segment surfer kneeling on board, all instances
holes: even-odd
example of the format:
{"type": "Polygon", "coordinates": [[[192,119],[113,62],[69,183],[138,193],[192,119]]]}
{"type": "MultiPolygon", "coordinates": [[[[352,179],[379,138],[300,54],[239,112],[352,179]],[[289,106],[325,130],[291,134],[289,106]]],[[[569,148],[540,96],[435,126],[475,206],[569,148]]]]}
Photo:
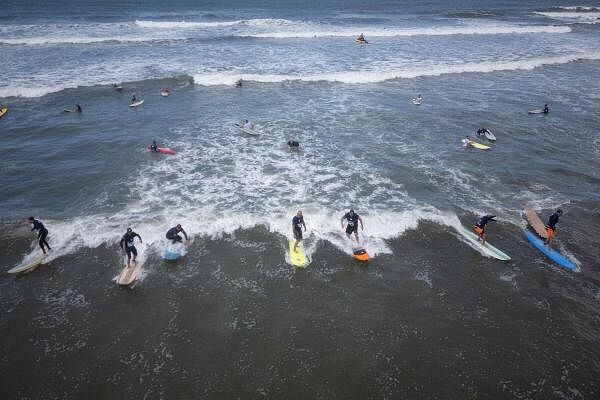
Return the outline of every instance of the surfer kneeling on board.
{"type": "Polygon", "coordinates": [[[292,220],[292,228],[293,236],[295,240],[294,248],[293,249],[296,253],[298,244],[303,240],[302,232],[302,226],[306,232],[306,226],[303,217],[303,213],[299,210],[292,220]]]}
{"type": "Polygon", "coordinates": [[[497,221],[493,218],[497,217],[493,215],[483,215],[475,225],[474,227],[474,231],[478,234],[478,241],[482,241],[482,244],[485,244],[486,240],[486,236],[485,227],[488,222],[493,221],[497,221]]]}
{"type": "Polygon", "coordinates": [[[364,231],[364,225],[362,220],[359,215],[355,213],[353,209],[350,209],[349,212],[344,215],[341,219],[342,230],[344,227],[344,219],[348,220],[347,221],[347,225],[345,230],[347,238],[351,240],[351,234],[354,233],[357,243],[359,243],[358,222],[360,222],[361,228],[364,231]]]}
{"type": "Polygon", "coordinates": [[[546,244],[550,247],[551,247],[553,239],[554,239],[556,230],[556,225],[559,221],[559,217],[561,216],[563,212],[562,209],[559,208],[549,217],[547,225],[545,226],[547,235],[548,237],[544,244],[546,244]]]}
{"type": "Polygon", "coordinates": [[[158,153],[158,149],[156,141],[153,141],[150,147],[151,152],[158,153]]]}
{"type": "Polygon", "coordinates": [[[134,232],[133,232],[132,228],[127,228],[127,232],[123,236],[120,242],[120,247],[126,252],[127,256],[127,266],[130,266],[131,259],[133,253],[133,262],[136,262],[137,254],[137,250],[134,245],[134,241],[135,237],[139,238],[140,243],[142,243],[142,239],[140,235],[134,232]]]}
{"type": "Polygon", "coordinates": [[[45,250],[44,245],[46,246],[48,250],[52,250],[46,240],[47,234],[48,236],[48,231],[43,224],[43,223],[38,220],[34,219],[34,217],[30,216],[27,221],[33,225],[31,231],[38,230],[38,243],[41,248],[43,253],[46,254],[45,250]]]}
{"type": "Polygon", "coordinates": [[[166,236],[167,239],[172,241],[173,244],[182,242],[182,237],[177,234],[181,232],[184,234],[186,241],[189,240],[187,234],[184,230],[180,224],[176,225],[178,226],[172,228],[167,231],[166,236]]]}
{"type": "Polygon", "coordinates": [[[549,109],[547,104],[545,104],[543,109],[543,113],[546,114],[548,114],[549,113],[549,109]]]}

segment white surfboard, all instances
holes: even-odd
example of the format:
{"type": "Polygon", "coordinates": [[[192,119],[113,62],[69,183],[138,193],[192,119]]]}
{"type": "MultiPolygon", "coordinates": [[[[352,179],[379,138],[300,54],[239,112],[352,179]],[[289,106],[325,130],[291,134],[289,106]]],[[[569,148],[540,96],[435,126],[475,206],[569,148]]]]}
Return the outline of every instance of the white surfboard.
{"type": "Polygon", "coordinates": [[[256,130],[248,129],[244,128],[242,125],[236,124],[235,125],[236,127],[242,131],[250,135],[254,136],[258,136],[259,134],[256,130]]]}
{"type": "Polygon", "coordinates": [[[129,268],[126,263],[124,268],[121,272],[117,280],[118,285],[126,286],[132,284],[139,276],[141,272],[142,268],[142,263],[136,260],[135,262],[131,261],[129,268]]]}
{"type": "Polygon", "coordinates": [[[455,228],[469,243],[472,247],[479,251],[483,255],[505,261],[511,260],[510,256],[493,246],[487,242],[484,244],[478,240],[478,235],[474,232],[468,229],[461,225],[455,228]]]}
{"type": "Polygon", "coordinates": [[[422,99],[420,100],[416,98],[413,98],[412,101],[413,104],[416,105],[421,105],[422,103],[422,99]]]}
{"type": "Polygon", "coordinates": [[[32,271],[42,264],[46,257],[47,256],[43,253],[40,257],[36,258],[33,262],[23,265],[15,267],[7,271],[8,273],[12,274],[23,273],[27,273],[32,271]]]}
{"type": "Polygon", "coordinates": [[[138,101],[137,101],[133,103],[129,104],[129,107],[137,107],[143,104],[144,102],[144,100],[140,100],[138,101]]]}

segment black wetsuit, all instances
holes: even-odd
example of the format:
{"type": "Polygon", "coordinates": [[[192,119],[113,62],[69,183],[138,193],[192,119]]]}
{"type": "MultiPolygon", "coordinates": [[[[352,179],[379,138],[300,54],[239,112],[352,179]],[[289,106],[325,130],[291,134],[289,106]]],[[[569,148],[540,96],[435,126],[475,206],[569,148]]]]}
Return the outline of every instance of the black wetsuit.
{"type": "Polygon", "coordinates": [[[137,257],[137,250],[134,245],[134,239],[137,235],[141,242],[141,236],[140,236],[136,233],[132,231],[133,232],[128,232],[124,234],[120,242],[120,246],[125,249],[128,259],[130,259],[132,254],[137,257]]]}
{"type": "Polygon", "coordinates": [[[44,254],[45,254],[44,244],[49,250],[51,249],[49,245],[46,240],[47,234],[48,236],[48,231],[43,224],[39,221],[34,219],[32,223],[32,231],[35,230],[39,231],[38,232],[38,242],[44,254]]]}
{"type": "Polygon", "coordinates": [[[358,230],[358,226],[359,216],[356,212],[352,215],[349,214],[351,213],[346,213],[343,218],[347,220],[348,222],[346,229],[346,234],[350,234],[353,232],[357,232],[358,230]]]}
{"type": "Polygon", "coordinates": [[[299,142],[291,140],[287,142],[288,146],[291,147],[299,147],[299,142]]]}
{"type": "Polygon", "coordinates": [[[493,221],[496,216],[492,215],[483,215],[476,224],[476,226],[480,228],[484,231],[485,231],[485,227],[488,222],[493,221]]]}
{"type": "Polygon", "coordinates": [[[174,228],[169,229],[167,233],[166,234],[166,238],[170,240],[172,240],[173,243],[182,242],[182,237],[178,235],[179,232],[183,232],[187,241],[187,236],[186,232],[182,229],[178,230],[177,227],[172,227],[174,228]]]}
{"type": "Polygon", "coordinates": [[[549,109],[546,105],[543,110],[544,115],[545,114],[549,113],[549,109]]]}
{"type": "Polygon", "coordinates": [[[481,128],[477,130],[477,134],[480,135],[480,136],[485,134],[486,130],[485,128],[481,128]]]}
{"type": "Polygon", "coordinates": [[[302,227],[304,223],[303,217],[294,216],[292,220],[292,223],[294,227],[294,236],[296,240],[300,240],[303,238],[302,233],[302,227]]]}
{"type": "Polygon", "coordinates": [[[153,143],[150,147],[150,149],[151,151],[156,153],[157,151],[158,153],[158,148],[156,144],[157,143],[153,143]]]}
{"type": "Polygon", "coordinates": [[[549,217],[548,222],[546,226],[554,231],[556,230],[556,225],[559,221],[559,219],[560,215],[555,212],[549,217]]]}

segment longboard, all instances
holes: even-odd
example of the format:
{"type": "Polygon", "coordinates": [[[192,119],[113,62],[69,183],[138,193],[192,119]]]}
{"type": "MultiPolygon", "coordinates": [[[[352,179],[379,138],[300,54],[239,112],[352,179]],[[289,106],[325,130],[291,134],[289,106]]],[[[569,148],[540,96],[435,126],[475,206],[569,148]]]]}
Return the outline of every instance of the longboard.
{"type": "Polygon", "coordinates": [[[250,135],[254,136],[258,136],[260,134],[254,130],[244,128],[242,125],[236,124],[234,125],[239,128],[242,131],[250,135]]]}
{"type": "Polygon", "coordinates": [[[536,110],[531,110],[527,112],[530,114],[542,114],[544,112],[543,109],[538,109],[536,110]]]}
{"type": "Polygon", "coordinates": [[[129,104],[129,107],[137,107],[143,104],[144,102],[144,100],[142,100],[129,104]]]}
{"type": "Polygon", "coordinates": [[[289,251],[291,263],[293,266],[301,268],[306,268],[307,264],[307,259],[301,242],[297,247],[295,252],[294,247],[295,240],[291,239],[293,240],[289,240],[289,251]]]}
{"type": "MultiPolygon", "coordinates": [[[[175,155],[176,153],[177,152],[169,148],[167,148],[157,147],[157,153],[165,154],[170,155],[175,155]]],[[[150,146],[146,147],[151,151],[151,147],[150,146]]]]}
{"type": "Polygon", "coordinates": [[[370,257],[365,248],[361,246],[356,246],[352,248],[353,255],[352,253],[353,258],[359,261],[369,261],[370,257]]]}
{"type": "Polygon", "coordinates": [[[529,231],[525,230],[524,233],[529,242],[533,244],[536,248],[553,261],[564,268],[571,270],[576,270],[576,265],[571,261],[567,258],[556,251],[546,246],[542,240],[536,235],[529,231]]]}
{"type": "Polygon", "coordinates": [[[469,146],[471,146],[475,148],[483,150],[487,150],[490,149],[490,146],[484,145],[480,143],[476,142],[472,140],[469,140],[469,146]]]}
{"type": "Polygon", "coordinates": [[[534,211],[526,207],[523,210],[527,221],[529,224],[542,239],[546,240],[548,237],[544,224],[535,211],[534,211]]]}
{"type": "Polygon", "coordinates": [[[124,268],[117,279],[117,283],[120,285],[129,285],[135,281],[138,277],[141,271],[142,264],[137,261],[133,262],[132,260],[129,267],[125,264],[124,268]]]}
{"type": "Polygon", "coordinates": [[[32,262],[28,264],[20,266],[15,267],[7,271],[8,273],[12,274],[23,273],[27,273],[32,271],[40,265],[41,265],[44,260],[47,256],[45,254],[37,258],[32,262]]]}
{"type": "Polygon", "coordinates": [[[456,228],[459,233],[469,241],[469,243],[481,253],[488,256],[504,261],[511,260],[510,256],[493,246],[487,242],[483,244],[478,240],[479,236],[472,231],[468,229],[461,225],[456,228]]]}

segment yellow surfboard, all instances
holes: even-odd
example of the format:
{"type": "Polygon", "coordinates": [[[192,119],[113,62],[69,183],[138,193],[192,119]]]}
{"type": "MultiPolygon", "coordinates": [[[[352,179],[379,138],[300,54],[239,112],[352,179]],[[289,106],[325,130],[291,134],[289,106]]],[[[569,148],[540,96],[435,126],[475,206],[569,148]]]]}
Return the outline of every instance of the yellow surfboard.
{"type": "Polygon", "coordinates": [[[7,108],[3,108],[1,109],[0,110],[0,117],[4,116],[7,112],[8,110],[7,108]]]}
{"type": "Polygon", "coordinates": [[[295,252],[294,247],[295,240],[289,240],[289,248],[291,264],[296,267],[302,268],[306,268],[307,264],[307,259],[301,242],[297,247],[295,252]]]}
{"type": "Polygon", "coordinates": [[[132,284],[138,277],[140,275],[142,263],[138,261],[131,261],[129,268],[126,264],[124,268],[117,279],[117,283],[122,286],[126,286],[132,284]]]}
{"type": "Polygon", "coordinates": [[[482,150],[486,150],[490,149],[490,146],[487,146],[477,142],[470,140],[469,143],[469,145],[475,148],[482,149],[482,150]]]}

